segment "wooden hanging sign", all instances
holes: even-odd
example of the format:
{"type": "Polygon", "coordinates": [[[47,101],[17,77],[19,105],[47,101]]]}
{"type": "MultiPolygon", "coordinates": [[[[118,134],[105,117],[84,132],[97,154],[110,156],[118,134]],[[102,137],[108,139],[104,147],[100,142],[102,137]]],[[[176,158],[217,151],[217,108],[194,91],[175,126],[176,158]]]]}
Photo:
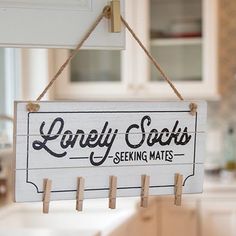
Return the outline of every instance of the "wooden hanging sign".
{"type": "Polygon", "coordinates": [[[139,196],[148,197],[141,194],[144,187],[140,181],[142,176],[148,176],[148,186],[146,186],[150,195],[175,194],[176,186],[175,174],[180,173],[183,177],[182,193],[201,193],[203,186],[203,164],[205,153],[206,107],[206,102],[196,102],[197,108],[195,114],[190,114],[189,102],[39,102],[39,109],[36,113],[27,111],[27,102],[15,102],[15,109],[15,202],[40,201],[44,198],[44,180],[49,179],[52,183],[50,191],[50,200],[72,199],[80,201],[87,198],[111,198],[110,177],[116,176],[115,197],[139,196]],[[78,177],[84,179],[84,185],[78,190],[78,177]],[[78,200],[78,191],[83,191],[82,198],[78,200]]]}

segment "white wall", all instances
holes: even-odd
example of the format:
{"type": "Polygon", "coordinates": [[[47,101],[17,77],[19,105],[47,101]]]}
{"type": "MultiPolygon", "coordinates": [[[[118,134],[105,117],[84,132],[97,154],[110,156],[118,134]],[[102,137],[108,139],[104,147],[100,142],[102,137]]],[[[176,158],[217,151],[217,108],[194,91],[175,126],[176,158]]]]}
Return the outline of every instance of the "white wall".
{"type": "MultiPolygon", "coordinates": [[[[22,100],[36,100],[36,99],[44,89],[48,83],[51,76],[51,70],[54,68],[49,68],[49,63],[51,55],[49,51],[50,50],[42,49],[22,49],[21,52],[21,72],[22,94],[22,100]]],[[[50,96],[51,94],[51,97],[53,93],[53,89],[51,89],[45,96],[42,100],[48,100],[50,96]]]]}

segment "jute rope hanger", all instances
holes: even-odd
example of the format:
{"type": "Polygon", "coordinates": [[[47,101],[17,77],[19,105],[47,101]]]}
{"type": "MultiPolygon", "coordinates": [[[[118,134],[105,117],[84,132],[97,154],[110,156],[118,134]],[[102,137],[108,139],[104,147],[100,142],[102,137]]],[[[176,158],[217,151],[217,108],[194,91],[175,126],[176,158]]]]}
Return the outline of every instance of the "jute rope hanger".
{"type": "MultiPolygon", "coordinates": [[[[84,36],[75,49],[71,52],[69,56],[56,73],[48,84],[43,91],[36,100],[36,102],[40,101],[58,78],[61,74],[78,52],[81,48],[86,40],[89,38],[92,33],[96,28],[104,17],[108,19],[112,18],[111,17],[111,8],[109,5],[105,6],[103,10],[92,25],[88,31],[84,36]]],[[[184,100],[182,96],[173,83],[169,78],[160,65],[157,61],[146,48],[138,37],[126,21],[121,15],[121,21],[123,24],[134,38],[138,44],[142,49],[158,71],[159,71],[163,78],[169,85],[178,98],[182,101],[184,100]]],[[[27,106],[27,110],[33,112],[31,111],[37,112],[40,108],[39,104],[31,103],[30,102],[27,106]]],[[[196,110],[196,104],[191,103],[190,106],[191,114],[195,114],[196,110]]]]}
{"type": "Polygon", "coordinates": [[[0,113],[0,120],[4,120],[13,122],[15,120],[13,118],[7,115],[1,115],[0,113]]]}
{"type": "MultiPolygon", "coordinates": [[[[58,78],[66,67],[75,56],[81,48],[85,42],[96,28],[101,21],[104,17],[110,19],[111,15],[111,10],[110,6],[105,6],[103,10],[99,16],[97,18],[93,24],[74,50],[73,50],[69,56],[59,69],[57,72],[43,91],[36,100],[36,101],[40,101],[58,78]]],[[[148,51],[146,47],[143,45],[141,41],[131,28],[124,18],[121,15],[121,20],[122,22],[140,46],[144,51],[148,57],[152,62],[156,68],[161,74],[166,81],[171,87],[177,96],[180,100],[183,100],[183,98],[177,89],[168,77],[164,71],[158,63],[148,51]]]]}

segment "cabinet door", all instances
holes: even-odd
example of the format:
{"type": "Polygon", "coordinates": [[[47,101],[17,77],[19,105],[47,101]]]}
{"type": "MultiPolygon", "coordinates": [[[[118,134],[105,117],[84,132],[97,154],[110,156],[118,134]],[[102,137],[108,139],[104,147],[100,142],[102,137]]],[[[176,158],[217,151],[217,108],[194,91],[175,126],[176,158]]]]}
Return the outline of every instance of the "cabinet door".
{"type": "Polygon", "coordinates": [[[194,201],[188,201],[184,200],[182,206],[180,207],[174,206],[173,202],[163,200],[165,201],[162,204],[162,216],[161,223],[162,221],[161,230],[161,235],[164,236],[197,236],[197,217],[196,202],[194,201]]]}
{"type": "Polygon", "coordinates": [[[225,198],[224,200],[217,200],[205,201],[203,200],[201,204],[201,235],[204,236],[235,236],[236,228],[236,202],[232,200],[228,202],[225,198]]]}
{"type": "MultiPolygon", "coordinates": [[[[71,63],[64,71],[61,76],[61,78],[56,85],[56,89],[55,94],[56,98],[63,99],[95,99],[102,100],[106,98],[121,96],[121,94],[124,94],[126,86],[123,82],[121,74],[121,52],[115,50],[111,51],[105,50],[83,50],[77,54],[71,63]]],[[[56,50],[55,54],[56,62],[56,68],[58,69],[64,62],[66,58],[68,58],[70,51],[66,50],[56,50]]]]}
{"type": "MultiPolygon", "coordinates": [[[[207,97],[214,98],[217,94],[217,0],[193,0],[189,1],[175,0],[168,1],[158,0],[150,0],[148,1],[136,1],[141,7],[136,6],[137,19],[143,20],[143,11],[148,9],[148,16],[144,23],[138,22],[139,26],[137,34],[142,36],[145,45],[150,49],[151,53],[161,66],[169,78],[173,81],[177,88],[181,90],[182,95],[186,98],[207,97]],[[146,34],[146,37],[141,35],[146,34]]],[[[143,78],[143,82],[139,86],[144,95],[153,97],[157,96],[165,98],[176,98],[174,94],[155,67],[149,62],[139,48],[136,53],[136,78],[143,78]]]]}
{"type": "Polygon", "coordinates": [[[160,218],[157,213],[158,211],[158,205],[155,203],[151,204],[150,204],[149,208],[145,209],[140,209],[138,212],[132,219],[128,225],[127,231],[127,235],[130,236],[159,236],[160,222],[160,218]]]}
{"type": "MultiPolygon", "coordinates": [[[[107,0],[24,0],[0,0],[0,7],[1,11],[0,18],[0,32],[4,32],[0,38],[0,46],[5,47],[10,47],[14,46],[21,47],[60,48],[75,48],[75,47],[101,12],[108,2],[107,0]]],[[[89,48],[101,48],[120,49],[125,47],[125,36],[124,31],[114,34],[108,33],[108,20],[103,20],[88,40],[85,42],[84,47],[89,48]]],[[[121,7],[122,15],[124,12],[124,1],[121,0],[121,7]]]]}
{"type": "Polygon", "coordinates": [[[145,235],[152,236],[156,236],[157,234],[157,220],[154,211],[149,209],[148,211],[150,212],[146,213],[140,213],[138,214],[134,217],[133,218],[128,226],[128,236],[147,236],[145,235]]]}
{"type": "MultiPolygon", "coordinates": [[[[110,50],[104,46],[104,49],[96,50],[97,47],[92,48],[95,50],[81,50],[71,62],[70,66],[66,67],[64,71],[61,75],[61,79],[57,81],[55,93],[55,97],[59,99],[74,99],[97,100],[115,99],[117,100],[131,98],[133,97],[133,83],[132,78],[134,78],[134,73],[133,66],[134,56],[132,47],[134,43],[131,38],[127,36],[125,41],[126,43],[126,47],[124,51],[110,50]]],[[[55,50],[53,53],[53,59],[50,66],[54,67],[56,72],[68,57],[70,52],[69,50],[55,50]]],[[[128,20],[133,28],[134,25],[132,21],[133,17],[133,6],[130,1],[126,1],[125,8],[125,19],[128,20]]],[[[124,27],[121,32],[125,32],[124,27]]]]}

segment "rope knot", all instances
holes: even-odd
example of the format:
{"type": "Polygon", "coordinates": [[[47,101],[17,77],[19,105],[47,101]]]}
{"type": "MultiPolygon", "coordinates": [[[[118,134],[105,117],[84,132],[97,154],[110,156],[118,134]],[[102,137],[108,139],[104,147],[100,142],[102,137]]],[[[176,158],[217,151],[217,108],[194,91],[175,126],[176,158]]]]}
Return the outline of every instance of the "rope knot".
{"type": "Polygon", "coordinates": [[[112,18],[111,17],[111,7],[108,5],[104,7],[103,12],[104,17],[106,17],[108,19],[112,18]]]}
{"type": "Polygon", "coordinates": [[[198,106],[196,105],[198,104],[192,103],[191,102],[189,106],[190,110],[190,114],[194,116],[195,114],[196,116],[198,106]]]}
{"type": "Polygon", "coordinates": [[[29,102],[26,107],[27,111],[32,112],[38,112],[40,108],[40,105],[36,103],[29,102]]]}

